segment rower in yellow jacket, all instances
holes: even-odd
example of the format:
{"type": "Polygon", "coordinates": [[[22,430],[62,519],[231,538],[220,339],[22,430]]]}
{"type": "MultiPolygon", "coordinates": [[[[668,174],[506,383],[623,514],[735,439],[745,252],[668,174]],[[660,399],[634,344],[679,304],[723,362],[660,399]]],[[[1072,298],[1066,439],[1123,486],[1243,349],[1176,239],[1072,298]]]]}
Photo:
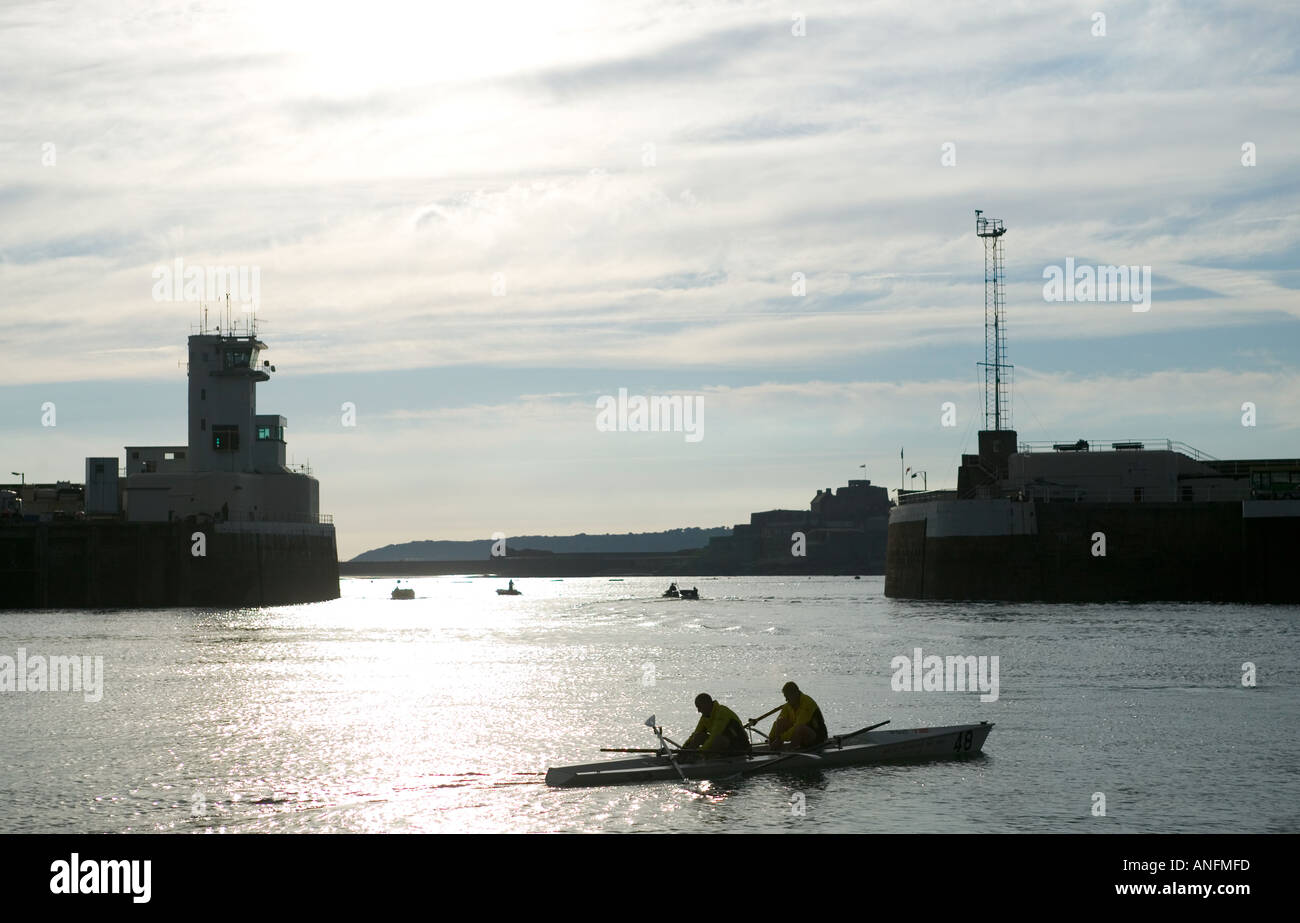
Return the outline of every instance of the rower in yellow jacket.
{"type": "Polygon", "coordinates": [[[683,745],[683,749],[690,750],[698,749],[705,754],[734,754],[738,751],[749,752],[750,748],[748,737],[737,715],[730,709],[713,699],[706,693],[700,693],[695,700],[695,705],[701,716],[695,730],[683,745]]]}
{"type": "Polygon", "coordinates": [[[787,745],[800,749],[824,742],[828,736],[827,728],[819,706],[811,697],[803,693],[794,682],[790,681],[781,688],[786,701],[771,729],[769,740],[771,747],[778,750],[787,745]]]}

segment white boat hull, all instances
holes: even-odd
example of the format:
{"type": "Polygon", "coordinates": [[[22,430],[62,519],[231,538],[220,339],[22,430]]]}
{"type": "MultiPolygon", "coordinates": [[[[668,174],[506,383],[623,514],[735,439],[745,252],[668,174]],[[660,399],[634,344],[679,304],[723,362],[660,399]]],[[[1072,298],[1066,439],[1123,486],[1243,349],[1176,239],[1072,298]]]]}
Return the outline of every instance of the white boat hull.
{"type": "Polygon", "coordinates": [[[683,776],[689,780],[717,779],[768,772],[802,772],[832,767],[941,759],[966,758],[980,753],[993,724],[981,723],[933,728],[870,731],[847,737],[836,738],[812,755],[789,750],[777,751],[756,747],[752,755],[677,763],[681,775],[668,755],[648,754],[639,757],[548,769],[545,780],[548,785],[558,787],[576,787],[678,780],[683,776]]]}

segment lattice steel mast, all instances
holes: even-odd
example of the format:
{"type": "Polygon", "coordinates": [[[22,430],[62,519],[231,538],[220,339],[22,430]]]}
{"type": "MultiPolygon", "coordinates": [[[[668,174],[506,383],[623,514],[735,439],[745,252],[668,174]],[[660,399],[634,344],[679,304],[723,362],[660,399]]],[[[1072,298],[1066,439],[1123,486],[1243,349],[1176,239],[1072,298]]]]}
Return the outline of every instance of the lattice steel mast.
{"type": "Polygon", "coordinates": [[[984,400],[985,429],[996,431],[1011,428],[1010,404],[1007,391],[1010,386],[1013,368],[1006,360],[1004,259],[1001,238],[1007,232],[1002,220],[982,217],[982,210],[975,210],[977,235],[985,240],[985,361],[978,364],[983,367],[985,377],[984,400]]]}

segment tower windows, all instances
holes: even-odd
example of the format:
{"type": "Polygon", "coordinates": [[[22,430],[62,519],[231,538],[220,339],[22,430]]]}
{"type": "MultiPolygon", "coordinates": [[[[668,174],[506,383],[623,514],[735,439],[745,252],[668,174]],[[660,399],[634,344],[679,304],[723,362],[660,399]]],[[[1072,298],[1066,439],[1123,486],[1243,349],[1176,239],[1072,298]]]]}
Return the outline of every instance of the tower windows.
{"type": "Polygon", "coordinates": [[[239,427],[228,425],[214,425],[212,432],[213,436],[212,449],[217,452],[233,452],[239,450],[239,427]]]}
{"type": "Polygon", "coordinates": [[[223,369],[245,369],[256,366],[256,351],[228,349],[223,353],[223,369]]]}

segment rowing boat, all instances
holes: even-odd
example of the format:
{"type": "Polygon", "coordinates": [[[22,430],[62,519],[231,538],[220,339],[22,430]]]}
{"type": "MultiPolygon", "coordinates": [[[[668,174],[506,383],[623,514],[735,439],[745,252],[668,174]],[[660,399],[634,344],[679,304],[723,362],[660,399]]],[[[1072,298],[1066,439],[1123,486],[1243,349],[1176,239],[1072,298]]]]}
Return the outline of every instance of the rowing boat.
{"type": "Polygon", "coordinates": [[[866,730],[829,738],[825,744],[808,751],[774,751],[767,747],[755,747],[752,754],[686,762],[678,755],[682,752],[663,749],[644,756],[548,769],[545,779],[547,785],[558,787],[577,787],[660,781],[718,779],[755,774],[767,771],[790,772],[814,770],[831,767],[969,757],[980,753],[993,724],[983,723],[901,730],[866,730]]]}

